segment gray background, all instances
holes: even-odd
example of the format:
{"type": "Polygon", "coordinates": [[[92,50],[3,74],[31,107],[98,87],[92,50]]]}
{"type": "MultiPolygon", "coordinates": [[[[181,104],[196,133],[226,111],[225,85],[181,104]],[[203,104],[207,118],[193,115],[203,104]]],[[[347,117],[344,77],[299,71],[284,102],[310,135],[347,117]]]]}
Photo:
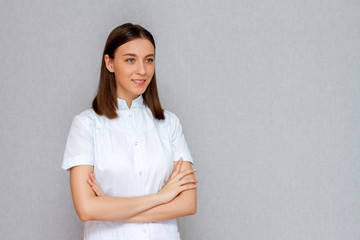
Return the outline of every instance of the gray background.
{"type": "Polygon", "coordinates": [[[94,1],[6,1],[2,0],[0,10],[0,127],[0,208],[0,237],[7,240],[81,239],[83,227],[73,208],[69,184],[69,175],[60,168],[66,140],[72,118],[81,111],[89,107],[96,90],[103,47],[107,36],[114,27],[126,22],[138,23],[149,29],[155,36],[157,44],[157,70],[159,90],[163,106],[177,114],[181,120],[188,143],[196,163],[198,181],[198,214],[178,220],[183,240],[218,239],[328,239],[351,240],[360,239],[360,106],[360,1],[321,0],[289,1],[244,0],[222,1],[94,1]]]}

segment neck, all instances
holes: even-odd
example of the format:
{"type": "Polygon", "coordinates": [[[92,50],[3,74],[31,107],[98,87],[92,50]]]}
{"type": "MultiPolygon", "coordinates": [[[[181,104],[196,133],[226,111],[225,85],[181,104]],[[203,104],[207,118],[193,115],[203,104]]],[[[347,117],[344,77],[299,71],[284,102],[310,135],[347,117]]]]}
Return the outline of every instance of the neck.
{"type": "Polygon", "coordinates": [[[118,93],[117,97],[122,100],[126,102],[127,107],[130,109],[134,100],[138,98],[140,95],[132,97],[124,97],[123,95],[119,95],[118,93]]]}
{"type": "Polygon", "coordinates": [[[131,108],[132,100],[133,99],[129,100],[125,100],[127,105],[129,109],[131,108]]]}

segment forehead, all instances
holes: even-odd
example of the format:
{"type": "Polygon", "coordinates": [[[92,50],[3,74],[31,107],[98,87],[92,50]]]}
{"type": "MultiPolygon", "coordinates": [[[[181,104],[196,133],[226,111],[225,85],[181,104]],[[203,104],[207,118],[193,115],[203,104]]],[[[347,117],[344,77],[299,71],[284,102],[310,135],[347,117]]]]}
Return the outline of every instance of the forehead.
{"type": "Polygon", "coordinates": [[[115,52],[115,55],[122,55],[130,53],[133,54],[140,56],[145,56],[151,54],[155,54],[155,50],[154,47],[150,41],[146,39],[137,39],[130,41],[118,47],[115,52]]]}

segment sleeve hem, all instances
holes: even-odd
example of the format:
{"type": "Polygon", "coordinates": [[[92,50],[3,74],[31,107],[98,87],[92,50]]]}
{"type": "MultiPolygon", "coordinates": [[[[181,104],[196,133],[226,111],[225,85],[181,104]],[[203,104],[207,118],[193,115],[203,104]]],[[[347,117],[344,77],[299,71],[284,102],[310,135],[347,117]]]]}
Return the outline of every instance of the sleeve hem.
{"type": "Polygon", "coordinates": [[[194,164],[194,162],[192,157],[190,153],[183,152],[181,153],[173,155],[176,157],[174,157],[174,161],[178,161],[181,158],[183,158],[183,161],[187,161],[191,163],[193,166],[194,164]]]}
{"type": "Polygon", "coordinates": [[[72,167],[80,165],[89,165],[94,166],[93,162],[92,162],[87,159],[79,160],[77,157],[76,161],[63,161],[62,166],[61,166],[63,170],[69,171],[72,167]]]}

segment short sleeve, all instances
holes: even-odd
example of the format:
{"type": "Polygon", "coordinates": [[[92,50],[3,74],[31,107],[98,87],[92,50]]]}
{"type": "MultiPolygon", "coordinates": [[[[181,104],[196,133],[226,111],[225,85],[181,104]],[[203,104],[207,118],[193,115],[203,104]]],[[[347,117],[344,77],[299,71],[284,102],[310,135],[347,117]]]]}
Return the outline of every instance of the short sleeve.
{"type": "Polygon", "coordinates": [[[175,114],[171,114],[171,133],[172,131],[171,139],[171,143],[173,155],[173,161],[177,161],[182,157],[184,161],[186,161],[190,162],[194,164],[193,158],[192,157],[185,139],[185,137],[182,131],[182,127],[178,118],[175,114]]]}
{"type": "Polygon", "coordinates": [[[94,165],[94,155],[93,132],[92,127],[89,120],[82,117],[77,116],[73,119],[67,140],[62,165],[63,170],[68,170],[72,167],[79,165],[94,165]]]}

